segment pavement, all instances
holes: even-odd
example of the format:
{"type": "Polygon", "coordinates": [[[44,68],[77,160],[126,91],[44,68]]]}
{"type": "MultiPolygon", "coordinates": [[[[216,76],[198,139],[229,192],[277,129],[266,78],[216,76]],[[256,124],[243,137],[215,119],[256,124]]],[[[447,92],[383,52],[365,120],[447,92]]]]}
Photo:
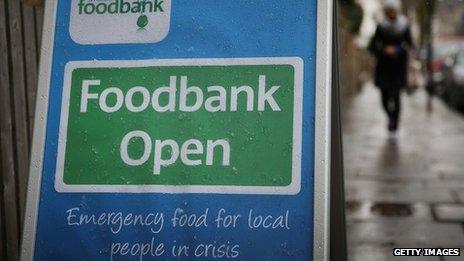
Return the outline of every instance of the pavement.
{"type": "Polygon", "coordinates": [[[441,100],[435,99],[431,110],[427,106],[427,96],[422,89],[411,95],[403,94],[400,132],[396,140],[389,139],[386,129],[387,120],[380,106],[380,96],[373,84],[367,83],[359,94],[345,101],[342,107],[344,142],[346,203],[349,261],[383,261],[398,260],[443,261],[464,260],[464,256],[448,258],[440,257],[394,257],[391,250],[396,247],[455,247],[464,248],[464,116],[448,108],[441,100]]]}

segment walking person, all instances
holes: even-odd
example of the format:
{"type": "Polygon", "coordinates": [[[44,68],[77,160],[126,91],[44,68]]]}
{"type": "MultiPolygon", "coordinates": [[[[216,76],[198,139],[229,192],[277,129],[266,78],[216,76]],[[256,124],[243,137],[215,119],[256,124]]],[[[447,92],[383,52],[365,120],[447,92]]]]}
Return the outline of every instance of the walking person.
{"type": "Polygon", "coordinates": [[[399,126],[399,122],[401,107],[401,90],[406,86],[407,82],[408,53],[412,46],[412,41],[410,24],[408,20],[401,12],[401,2],[398,0],[385,0],[383,4],[384,16],[383,20],[378,25],[376,31],[369,45],[369,51],[376,57],[375,78],[375,85],[381,90],[382,104],[384,109],[388,117],[388,130],[391,137],[396,137],[396,133],[399,126]]]}

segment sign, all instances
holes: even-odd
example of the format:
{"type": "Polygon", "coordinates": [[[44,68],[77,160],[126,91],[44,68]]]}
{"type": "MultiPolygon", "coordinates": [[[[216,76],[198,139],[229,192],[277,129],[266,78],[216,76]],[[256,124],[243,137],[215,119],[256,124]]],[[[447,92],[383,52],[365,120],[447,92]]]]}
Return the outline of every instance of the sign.
{"type": "Polygon", "coordinates": [[[164,260],[177,258],[185,260],[224,259],[251,260],[327,260],[328,166],[330,87],[330,50],[325,43],[330,42],[331,3],[301,0],[289,4],[278,1],[229,1],[219,3],[209,0],[192,3],[166,0],[73,0],[47,2],[43,46],[47,46],[42,55],[36,123],[22,255],[22,260],[164,260]]]}

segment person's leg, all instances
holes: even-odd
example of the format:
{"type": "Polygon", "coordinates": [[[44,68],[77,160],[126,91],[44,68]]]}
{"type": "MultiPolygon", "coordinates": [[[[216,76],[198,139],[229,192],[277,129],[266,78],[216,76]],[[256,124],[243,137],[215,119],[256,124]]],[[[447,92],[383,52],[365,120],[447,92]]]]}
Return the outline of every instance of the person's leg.
{"type": "Polygon", "coordinates": [[[388,130],[390,131],[394,131],[394,110],[395,110],[393,102],[391,88],[384,86],[380,87],[381,93],[382,105],[388,117],[388,130]]]}
{"type": "Polygon", "coordinates": [[[391,100],[393,104],[391,113],[392,127],[393,131],[396,131],[398,128],[400,115],[401,109],[401,96],[400,98],[401,93],[401,89],[399,88],[392,88],[391,91],[391,100]]]}
{"type": "Polygon", "coordinates": [[[383,108],[385,111],[388,117],[390,117],[391,113],[390,114],[389,104],[390,96],[388,90],[388,88],[384,87],[380,87],[381,95],[381,100],[383,108]]]}

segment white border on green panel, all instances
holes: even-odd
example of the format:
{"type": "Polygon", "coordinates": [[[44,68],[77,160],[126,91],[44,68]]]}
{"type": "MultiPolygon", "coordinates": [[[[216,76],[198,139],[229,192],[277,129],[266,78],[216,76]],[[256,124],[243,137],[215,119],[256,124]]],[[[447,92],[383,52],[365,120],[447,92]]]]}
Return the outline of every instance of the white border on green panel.
{"type": "Polygon", "coordinates": [[[108,192],[131,193],[169,193],[173,194],[190,193],[243,194],[294,195],[300,193],[301,183],[301,164],[302,120],[303,84],[303,60],[298,57],[269,57],[267,58],[244,58],[194,59],[170,59],[148,60],[129,60],[119,61],[115,60],[103,61],[75,61],[66,64],[62,100],[58,148],[56,167],[55,188],[58,192],[71,192],[104,193],[108,192]],[[294,69],[293,129],[292,170],[292,180],[289,186],[266,186],[206,185],[99,185],[86,184],[84,185],[74,185],[66,184],[63,180],[64,167],[66,152],[67,130],[70,100],[72,74],[73,70],[80,68],[128,68],[158,66],[158,67],[169,66],[237,66],[240,65],[291,65],[294,69]]]}

